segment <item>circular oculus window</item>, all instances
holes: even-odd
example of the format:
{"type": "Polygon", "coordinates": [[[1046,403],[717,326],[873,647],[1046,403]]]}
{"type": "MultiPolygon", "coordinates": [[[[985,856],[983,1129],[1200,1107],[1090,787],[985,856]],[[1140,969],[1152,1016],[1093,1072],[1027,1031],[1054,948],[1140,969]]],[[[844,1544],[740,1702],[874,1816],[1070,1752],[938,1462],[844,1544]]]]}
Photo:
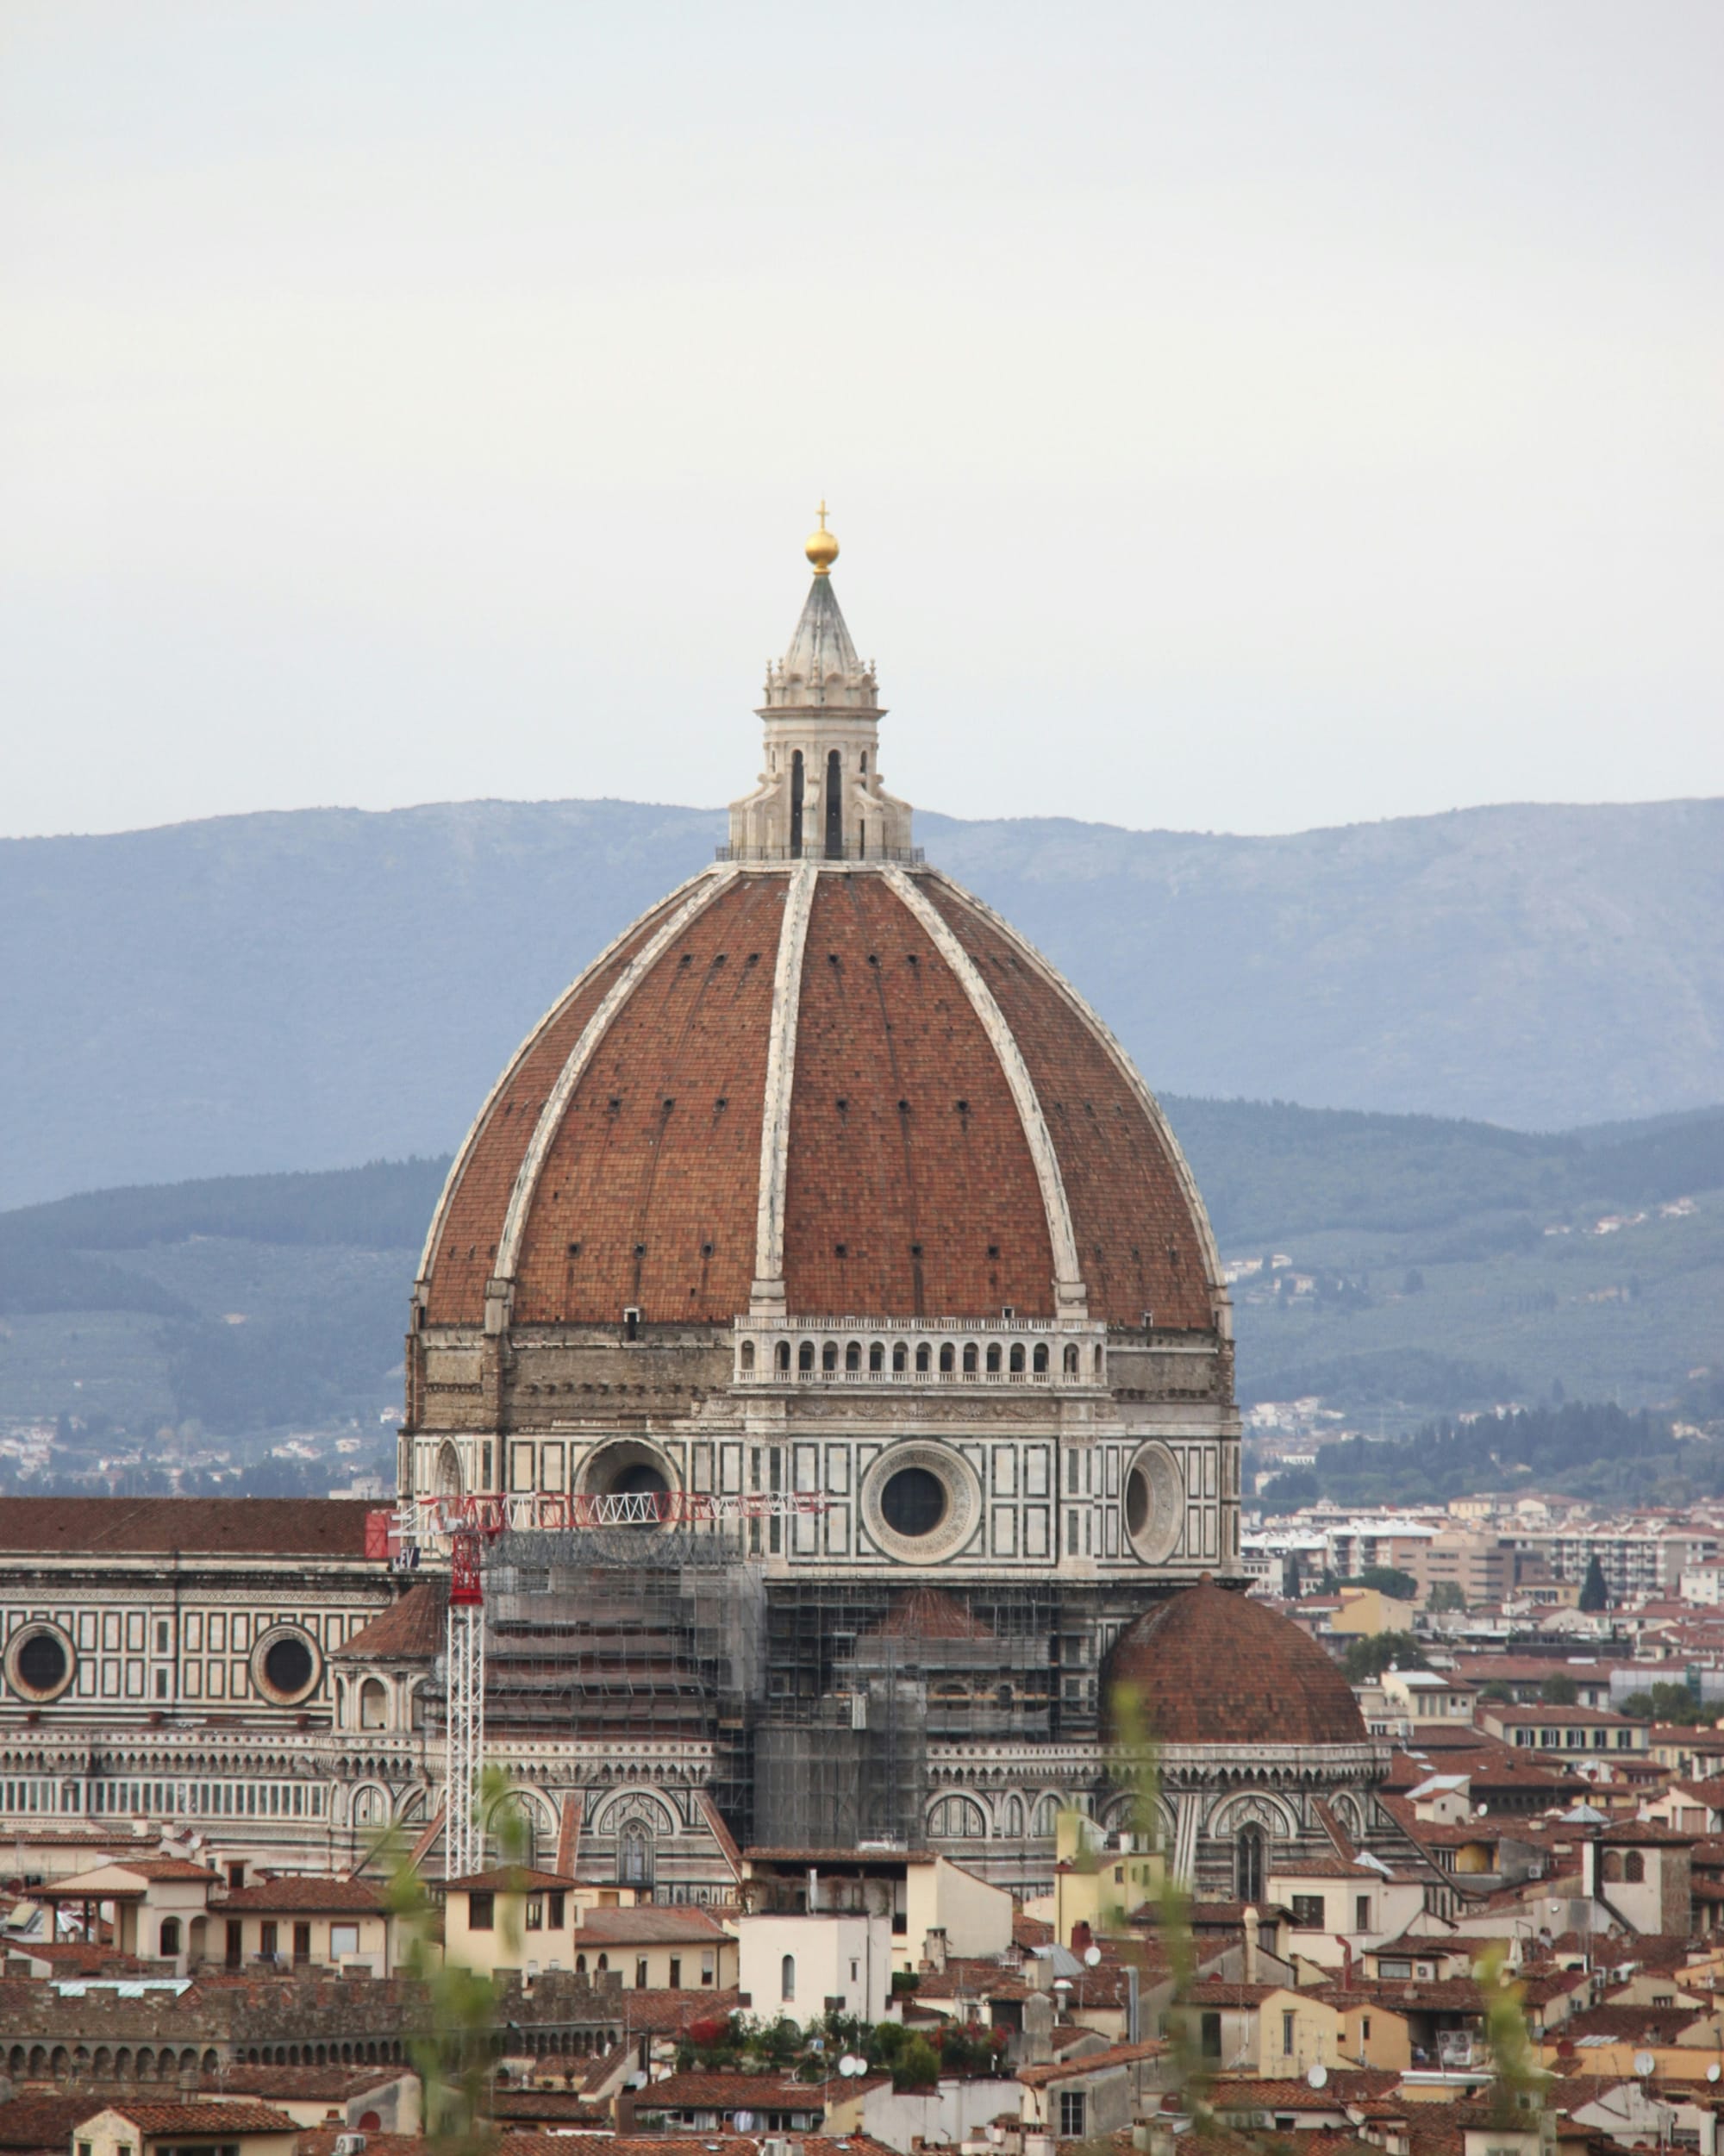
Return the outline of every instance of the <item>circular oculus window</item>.
{"type": "MultiPolygon", "coordinates": [[[[674,1472],[668,1459],[653,1447],[638,1440],[626,1440],[603,1444],[587,1458],[579,1472],[578,1488],[590,1496],[664,1497],[671,1495],[676,1486],[674,1472]]],[[[643,1529],[652,1524],[645,1520],[628,1523],[632,1527],[643,1529]]]]}
{"type": "Polygon", "coordinates": [[[5,1678],[14,1693],[33,1704],[47,1704],[59,1697],[72,1683],[77,1669],[77,1655],[71,1637],[57,1625],[39,1620],[18,1629],[6,1647],[3,1664],[5,1678]]]}
{"type": "Polygon", "coordinates": [[[872,1464],[863,1479],[861,1492],[863,1515],[869,1534],[886,1553],[910,1564],[940,1561],[954,1553],[967,1540],[981,1512],[980,1490],[974,1472],[957,1452],[930,1442],[911,1441],[893,1446],[872,1464]]]}
{"type": "Polygon", "coordinates": [[[315,1690],[322,1675],[322,1655],[313,1638],[297,1625],[278,1625],[263,1633],[253,1648],[250,1662],[253,1684],[262,1697],[278,1705],[292,1706],[303,1703],[315,1690]]]}
{"type": "Polygon", "coordinates": [[[1177,1546],[1184,1526],[1185,1489],[1177,1461],[1165,1444],[1152,1440],[1140,1447],[1127,1469],[1125,1489],[1125,1525],[1132,1549],[1144,1563],[1157,1565],[1168,1561],[1177,1546]]]}

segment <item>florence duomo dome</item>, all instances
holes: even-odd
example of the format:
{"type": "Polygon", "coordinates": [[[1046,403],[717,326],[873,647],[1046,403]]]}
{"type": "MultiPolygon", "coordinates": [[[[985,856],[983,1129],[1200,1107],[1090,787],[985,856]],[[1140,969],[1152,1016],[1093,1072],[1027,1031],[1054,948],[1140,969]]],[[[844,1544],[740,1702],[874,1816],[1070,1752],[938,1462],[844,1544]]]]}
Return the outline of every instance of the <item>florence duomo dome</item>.
{"type": "MultiPolygon", "coordinates": [[[[502,1538],[490,1615],[490,1730],[543,1731],[546,1713],[614,1779],[617,1747],[671,1734],[711,1746],[702,1791],[740,1839],[810,1847],[881,1834],[945,1847],[1021,1889],[1046,1880],[1059,1808],[1124,1816],[1108,1762],[1109,1652],[1159,1602],[1189,1588],[1218,1641],[1233,1632],[1240,1566],[1240,1447],[1227,1297],[1202,1202],[1159,1103],[1105,1024],[1040,953],[914,846],[911,809],[884,786],[879,689],[840,610],[823,504],[801,619],[765,682],[762,766],[716,859],[615,938],[536,1025],[497,1082],[452,1165],[413,1290],[403,1493],[561,1499],[625,1492],[798,1494],[808,1509],[736,1526],[728,1569],[694,1528],[502,1538]],[[712,1650],[740,1632],[724,1599],[759,1596],[746,1650],[712,1650]],[[570,1682],[553,1676],[570,1629],[594,1634],[570,1682]]],[[[1166,1784],[1190,1868],[1232,1878],[1223,1726],[1210,1748],[1182,1728],[1166,1784]]],[[[590,1849],[651,1826],[659,1890],[699,1891],[690,1808],[661,1787],[655,1803],[583,1797],[590,1849]]],[[[1367,1834],[1376,1753],[1356,1718],[1314,1748],[1302,1728],[1265,1772],[1315,1784],[1367,1834]]],[[[1321,1841],[1321,1821],[1297,1797],[1253,1803],[1251,1832],[1321,1841]]]]}
{"type": "Polygon", "coordinates": [[[838,548],[822,518],[807,548],[815,573],[789,648],[765,681],[764,771],[733,810],[721,856],[618,936],[534,1029],[487,1100],[449,1172],[415,1287],[403,1482],[409,1490],[595,1491],[655,1474],[669,1490],[719,1488],[738,1448],[822,1443],[823,1531],[780,1553],[789,1571],[1046,1572],[1143,1584],[1238,1570],[1238,1463],[1227,1297],[1202,1203],[1160,1109],[1116,1041],[1071,986],[994,912],[921,859],[909,808],[883,788],[876,677],[858,658],[828,573],[838,548]],[[916,1451],[924,1522],[894,1525],[903,1445],[916,1451]]]}

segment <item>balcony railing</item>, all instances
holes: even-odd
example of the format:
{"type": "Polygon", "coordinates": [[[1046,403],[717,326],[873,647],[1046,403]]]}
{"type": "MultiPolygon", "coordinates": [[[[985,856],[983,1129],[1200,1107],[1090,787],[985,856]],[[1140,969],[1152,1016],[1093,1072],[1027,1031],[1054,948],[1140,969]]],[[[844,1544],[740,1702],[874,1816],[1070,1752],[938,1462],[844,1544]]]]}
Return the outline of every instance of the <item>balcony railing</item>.
{"type": "Polygon", "coordinates": [[[797,847],[784,846],[734,846],[723,843],[715,848],[715,859],[720,862],[744,862],[846,861],[917,867],[925,864],[925,850],[919,847],[891,848],[847,842],[834,851],[821,843],[808,843],[797,847]]]}

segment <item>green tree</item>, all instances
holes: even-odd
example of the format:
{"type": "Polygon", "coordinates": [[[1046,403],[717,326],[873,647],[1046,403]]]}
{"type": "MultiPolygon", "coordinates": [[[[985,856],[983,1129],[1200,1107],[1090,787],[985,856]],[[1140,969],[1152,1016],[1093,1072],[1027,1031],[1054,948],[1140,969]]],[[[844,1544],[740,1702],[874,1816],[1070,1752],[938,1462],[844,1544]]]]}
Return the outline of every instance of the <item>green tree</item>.
{"type": "Polygon", "coordinates": [[[923,2089],[934,2086],[939,2079],[940,2062],[938,2055],[926,2037],[919,2033],[911,2037],[903,2052],[895,2072],[895,2084],[901,2089],[923,2089]]]}
{"type": "Polygon", "coordinates": [[[1555,1706],[1572,1706],[1578,1702],[1578,1688],[1575,1680],[1565,1673],[1556,1672],[1544,1678],[1540,1684],[1540,1699],[1545,1704],[1555,1706]]]}
{"type": "Polygon", "coordinates": [[[1489,1680],[1480,1687],[1479,1698],[1502,1703],[1513,1703],[1515,1696],[1512,1687],[1501,1678],[1489,1680]]]}
{"type": "Polygon", "coordinates": [[[1341,1665],[1349,1683],[1357,1684],[1374,1682],[1391,1665],[1415,1670],[1427,1670],[1431,1665],[1413,1634],[1408,1631],[1390,1631],[1371,1637],[1360,1637],[1349,1643],[1341,1665]]]}
{"type": "Polygon", "coordinates": [[[1610,1605],[1610,1597],[1598,1557],[1596,1553],[1590,1559],[1578,1599],[1578,1608],[1583,1613],[1596,1613],[1607,1610],[1610,1605]]]}
{"type": "Polygon", "coordinates": [[[1523,1986],[1508,1980],[1505,1947],[1498,1941],[1485,1951],[1475,1968],[1484,2003],[1485,2031],[1493,2072],[1492,2092],[1493,2124],[1499,2129],[1536,2128],[1542,2108],[1546,2078],[1525,2015],[1523,1986]]]}
{"type": "Polygon", "coordinates": [[[1355,1582],[1350,1583],[1374,1590],[1392,1599],[1409,1602],[1415,1599],[1418,1591],[1417,1582],[1412,1575],[1402,1569],[1390,1566],[1369,1566],[1362,1571],[1355,1582]]]}
{"type": "MultiPolygon", "coordinates": [[[[491,2142],[487,2116],[497,2034],[495,1991],[491,1978],[443,1959],[439,1910],[400,1841],[382,1837],[372,1852],[390,1864],[385,1901],[406,1941],[402,1972],[422,1989],[424,2026],[409,2040],[409,2055],[423,2084],[425,2140],[436,2156],[480,2156],[491,2142]]],[[[526,1853],[527,1822],[517,1804],[509,1801],[509,1780],[498,1770],[486,1770],[478,1799],[480,1815],[493,1822],[504,1865],[519,1865],[526,1853]]],[[[503,1922],[519,1927],[516,1903],[503,1902],[503,1922]]],[[[505,1949],[519,1956],[521,1938],[504,1936],[505,1949]]]]}
{"type": "Polygon", "coordinates": [[[1683,1682],[1663,1679],[1623,1700],[1621,1711],[1632,1717],[1669,1723],[1694,1725],[1709,1722],[1717,1713],[1716,1706],[1705,1704],[1683,1682]]]}
{"type": "Polygon", "coordinates": [[[1427,1608],[1430,1613],[1456,1612],[1465,1615],[1467,1606],[1464,1594],[1459,1584],[1452,1581],[1440,1581],[1434,1585],[1427,1598],[1427,1608]]]}

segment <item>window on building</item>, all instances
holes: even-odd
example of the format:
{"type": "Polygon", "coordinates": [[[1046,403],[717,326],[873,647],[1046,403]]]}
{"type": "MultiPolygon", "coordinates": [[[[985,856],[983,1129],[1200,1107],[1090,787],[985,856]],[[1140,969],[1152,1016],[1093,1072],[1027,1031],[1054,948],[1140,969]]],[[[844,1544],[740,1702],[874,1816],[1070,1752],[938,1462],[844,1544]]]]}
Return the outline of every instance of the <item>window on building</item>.
{"type": "Polygon", "coordinates": [[[359,1950],[359,1930],[357,1924],[332,1924],[330,1931],[330,1944],[331,1959],[338,1963],[344,1956],[357,1955],[359,1950]]]}
{"type": "Polygon", "coordinates": [[[635,1965],[635,1988],[648,1988],[649,1980],[648,1964],[646,1958],[638,1957],[635,1965]]]}
{"type": "Polygon", "coordinates": [[[670,1957],[668,1966],[668,1989],[680,1989],[682,1982],[680,1957],[670,1957]]]}
{"type": "Polygon", "coordinates": [[[1262,1900],[1264,1893],[1264,1835],[1260,1828],[1253,1824],[1242,1828],[1237,1838],[1235,1857],[1235,1898],[1243,1903],[1255,1903],[1262,1900]]]}
{"type": "Polygon", "coordinates": [[[539,1931],[544,1929],[544,1900],[542,1895],[529,1895],[526,1899],[524,1927],[528,1931],[539,1931]]]}
{"type": "Polygon", "coordinates": [[[278,1925],[275,1920],[263,1920],[259,1925],[259,1953],[265,1959],[273,1960],[278,1950],[278,1925]]]}
{"type": "Polygon", "coordinates": [[[311,1928],[309,1922],[295,1922],[293,1928],[293,1959],[296,1966],[303,1966],[309,1963],[311,1953],[311,1928]]]}
{"type": "Polygon", "coordinates": [[[1282,2016],[1282,2051],[1284,2057],[1291,2058],[1294,2054],[1296,2047],[1296,2015],[1294,2010],[1284,2010],[1282,2016]]]}
{"type": "Polygon", "coordinates": [[[1643,1883],[1645,1878],[1645,1859],[1639,1851],[1631,1851],[1624,1857],[1623,1875],[1626,1883],[1643,1883]]]}
{"type": "Polygon", "coordinates": [[[559,1931],[565,1927],[566,1897],[563,1891],[553,1891],[548,1897],[547,1920],[548,1928],[559,1931]]]}
{"type": "Polygon", "coordinates": [[[712,1949],[704,1949],[702,1953],[701,1980],[703,1986],[711,1986],[715,1984],[716,1968],[715,1951],[712,1949]]]}
{"type": "Polygon", "coordinates": [[[1362,1893],[1356,1896],[1355,1903],[1355,1929],[1359,1932],[1368,1931],[1371,1927],[1371,1898],[1368,1893],[1362,1893]]]}
{"type": "Polygon", "coordinates": [[[1324,1925],[1324,1897],[1320,1894],[1296,1894],[1290,1898],[1292,1928],[1300,1930],[1321,1931],[1324,1925]]]}
{"type": "Polygon", "coordinates": [[[782,1958],[780,1980],[781,2000],[787,2003],[794,2002],[796,1996],[796,1963],[794,1955],[786,1954],[782,1958]]]}
{"type": "Polygon", "coordinates": [[[1080,2090],[1064,2090],[1059,2092],[1059,2135],[1064,2138],[1083,2138],[1087,2133],[1087,2110],[1086,2092],[1080,2090]]]}
{"type": "Polygon", "coordinates": [[[1220,2060],[1222,2054],[1221,2015],[1219,2011],[1211,2010],[1202,2013],[1200,2025],[1200,2054],[1206,2059],[1220,2060]]]}
{"type": "Polygon", "coordinates": [[[472,1890],[468,1893],[468,1928],[470,1931],[490,1931],[495,1928],[495,1896],[490,1890],[472,1890]]]}
{"type": "Polygon", "coordinates": [[[619,1839],[619,1872],[622,1884],[639,1887],[651,1886],[654,1876],[653,1838],[645,1825],[637,1821],[626,1824],[619,1839]]]}
{"type": "Polygon", "coordinates": [[[178,1955],[181,1949],[181,1926],[178,1918],[168,1917],[161,1922],[159,1934],[159,1953],[162,1958],[171,1958],[178,1955]]]}

